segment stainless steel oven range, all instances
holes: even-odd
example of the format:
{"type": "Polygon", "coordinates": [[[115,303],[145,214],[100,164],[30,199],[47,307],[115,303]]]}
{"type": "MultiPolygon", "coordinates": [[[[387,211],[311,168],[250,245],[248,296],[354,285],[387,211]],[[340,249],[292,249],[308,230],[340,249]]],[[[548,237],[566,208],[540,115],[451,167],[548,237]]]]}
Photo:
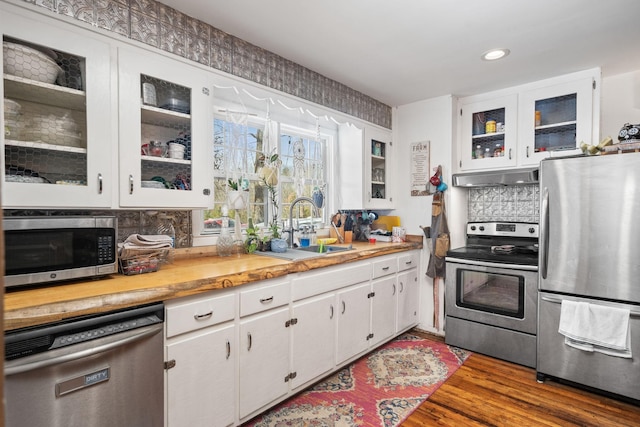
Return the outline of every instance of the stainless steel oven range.
{"type": "Polygon", "coordinates": [[[446,257],[445,302],[446,320],[445,343],[530,367],[536,367],[537,296],[538,272],[538,224],[510,222],[475,222],[467,224],[467,246],[450,250],[446,257]]]}

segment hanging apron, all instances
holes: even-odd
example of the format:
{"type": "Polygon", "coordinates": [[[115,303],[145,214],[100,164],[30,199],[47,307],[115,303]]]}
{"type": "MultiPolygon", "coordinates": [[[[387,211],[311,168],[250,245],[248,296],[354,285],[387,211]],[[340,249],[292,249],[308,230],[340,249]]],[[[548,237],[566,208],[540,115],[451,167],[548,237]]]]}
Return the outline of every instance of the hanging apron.
{"type": "Polygon", "coordinates": [[[431,227],[423,229],[429,242],[430,252],[430,257],[427,270],[426,275],[433,278],[433,302],[434,310],[433,325],[435,329],[439,330],[439,282],[438,278],[445,279],[446,273],[446,265],[445,260],[446,252],[449,248],[449,231],[446,217],[444,199],[444,193],[438,192],[433,195],[431,227]]]}

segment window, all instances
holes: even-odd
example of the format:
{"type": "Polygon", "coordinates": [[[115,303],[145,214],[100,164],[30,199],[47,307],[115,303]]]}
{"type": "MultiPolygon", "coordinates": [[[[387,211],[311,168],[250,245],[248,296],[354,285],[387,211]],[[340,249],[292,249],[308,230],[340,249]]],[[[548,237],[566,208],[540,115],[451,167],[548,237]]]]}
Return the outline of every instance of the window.
{"type": "MultiPolygon", "coordinates": [[[[267,228],[277,216],[279,225],[289,220],[290,205],[299,195],[323,202],[327,183],[327,152],[331,137],[320,133],[319,128],[312,130],[260,119],[244,114],[228,114],[214,119],[214,144],[213,153],[214,175],[214,205],[212,209],[203,211],[194,215],[194,235],[218,235],[221,225],[222,209],[225,204],[229,207],[230,227],[235,227],[236,212],[242,228],[246,227],[249,217],[260,228],[267,228]],[[275,201],[265,184],[264,175],[261,171],[267,157],[267,163],[277,153],[278,181],[274,187],[275,201]],[[229,180],[237,182],[247,190],[245,209],[233,210],[229,203],[229,180]]],[[[318,216],[313,216],[311,205],[307,203],[299,203],[294,214],[300,226],[323,222],[324,209],[319,209],[318,216]]]]}

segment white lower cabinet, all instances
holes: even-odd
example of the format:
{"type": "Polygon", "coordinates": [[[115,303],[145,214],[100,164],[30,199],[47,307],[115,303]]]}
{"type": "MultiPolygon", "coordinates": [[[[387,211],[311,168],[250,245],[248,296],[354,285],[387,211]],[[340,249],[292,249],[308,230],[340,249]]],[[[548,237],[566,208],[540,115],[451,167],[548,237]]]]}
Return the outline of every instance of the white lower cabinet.
{"type": "Polygon", "coordinates": [[[342,291],[338,292],[338,312],[337,341],[336,362],[339,364],[366,350],[369,346],[370,322],[370,316],[371,308],[369,295],[371,291],[371,283],[368,281],[348,288],[342,291]]]}
{"type": "Polygon", "coordinates": [[[335,365],[334,353],[335,349],[336,321],[336,293],[328,293],[293,303],[293,317],[295,324],[292,328],[292,371],[295,375],[291,381],[291,387],[294,389],[332,370],[335,365]]]}
{"type": "Polygon", "coordinates": [[[398,294],[397,327],[397,332],[402,331],[418,323],[419,319],[419,295],[418,276],[417,269],[413,269],[398,274],[398,294]]]}
{"type": "Polygon", "coordinates": [[[166,302],[165,347],[166,427],[186,426],[226,427],[240,425],[324,377],[418,323],[419,288],[417,278],[419,250],[315,270],[245,285],[232,289],[216,291],[166,302]]]}
{"type": "Polygon", "coordinates": [[[398,288],[395,275],[391,275],[381,279],[375,280],[372,284],[372,299],[371,318],[372,325],[370,339],[370,346],[374,346],[392,337],[396,331],[396,322],[397,304],[398,288]]]}
{"type": "Polygon", "coordinates": [[[175,360],[175,366],[167,370],[167,426],[172,427],[188,426],[193,427],[225,427],[233,424],[235,417],[235,364],[237,349],[235,342],[235,326],[231,324],[220,328],[210,328],[167,345],[166,350],[167,360],[175,360]]]}
{"type": "Polygon", "coordinates": [[[237,357],[236,328],[234,321],[236,317],[236,294],[228,292],[221,295],[210,293],[197,297],[190,297],[166,303],[165,348],[166,426],[171,427],[179,427],[187,425],[195,427],[224,427],[234,424],[236,413],[236,375],[235,370],[237,357]]]}

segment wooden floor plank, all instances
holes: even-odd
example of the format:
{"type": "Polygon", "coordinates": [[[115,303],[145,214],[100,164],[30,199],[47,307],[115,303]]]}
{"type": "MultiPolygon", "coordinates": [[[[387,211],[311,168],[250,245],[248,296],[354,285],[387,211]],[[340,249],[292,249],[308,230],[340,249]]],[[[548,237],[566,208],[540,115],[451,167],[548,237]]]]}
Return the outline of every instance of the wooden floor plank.
{"type": "Polygon", "coordinates": [[[535,370],[479,354],[474,354],[401,425],[405,427],[430,426],[488,426],[503,427],[546,426],[553,427],[560,426],[609,427],[640,426],[640,406],[558,382],[549,380],[542,384],[536,382],[535,370]]]}

